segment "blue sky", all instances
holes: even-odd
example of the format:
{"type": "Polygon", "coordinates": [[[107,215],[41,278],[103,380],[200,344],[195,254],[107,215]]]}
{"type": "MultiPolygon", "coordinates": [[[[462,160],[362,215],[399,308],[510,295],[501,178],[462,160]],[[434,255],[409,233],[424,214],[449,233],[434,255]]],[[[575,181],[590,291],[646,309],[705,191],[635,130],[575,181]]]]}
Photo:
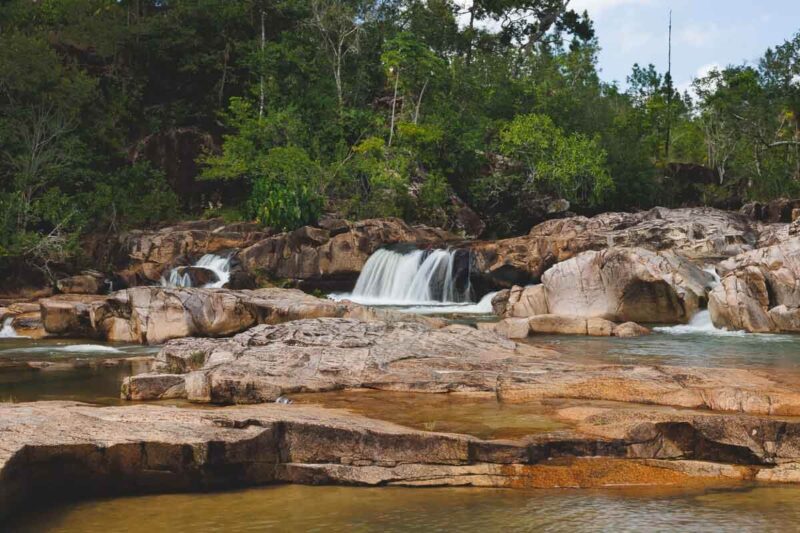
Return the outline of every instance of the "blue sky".
{"type": "Polygon", "coordinates": [[[714,67],[745,62],[755,63],[768,47],[778,45],[800,30],[800,0],[571,0],[569,7],[579,11],[587,10],[593,20],[601,48],[598,64],[604,81],[618,81],[622,86],[634,63],[645,65],[652,63],[662,72],[667,69],[667,30],[669,12],[672,8],[673,30],[672,70],[676,85],[683,89],[688,88],[692,79],[714,67]]]}

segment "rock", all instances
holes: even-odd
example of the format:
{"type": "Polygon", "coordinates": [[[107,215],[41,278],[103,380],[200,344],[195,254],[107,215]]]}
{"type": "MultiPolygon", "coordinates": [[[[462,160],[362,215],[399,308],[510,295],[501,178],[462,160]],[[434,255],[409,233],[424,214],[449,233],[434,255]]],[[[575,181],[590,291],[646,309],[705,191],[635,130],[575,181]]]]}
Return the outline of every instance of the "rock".
{"type": "Polygon", "coordinates": [[[106,301],[106,297],[93,295],[60,295],[40,300],[42,322],[45,330],[49,333],[59,335],[68,335],[78,337],[95,337],[96,333],[90,313],[93,305],[106,301]]]}
{"type": "Polygon", "coordinates": [[[625,323],[617,325],[613,328],[613,335],[617,337],[626,338],[636,337],[649,335],[651,334],[651,330],[634,322],[625,322],[625,323]]]}
{"type": "Polygon", "coordinates": [[[365,308],[359,305],[319,298],[295,289],[283,289],[273,288],[235,291],[227,289],[136,287],[105,296],[83,297],[67,295],[41,300],[44,328],[50,333],[63,336],[90,337],[113,341],[158,344],[170,339],[190,336],[225,337],[244,331],[257,324],[276,323],[304,318],[325,317],[355,317],[367,320],[396,320],[398,316],[407,321],[417,321],[436,328],[443,324],[442,320],[422,316],[413,317],[394,311],[365,308]]]}
{"type": "Polygon", "coordinates": [[[212,134],[194,127],[162,128],[161,129],[140,139],[129,149],[128,157],[131,162],[148,161],[153,167],[162,170],[171,187],[185,203],[198,199],[202,193],[208,194],[212,189],[208,183],[196,179],[200,170],[196,162],[204,153],[218,153],[219,147],[212,134]]]}
{"type": "Polygon", "coordinates": [[[676,323],[685,323],[700,309],[706,298],[706,290],[713,282],[713,276],[672,252],[653,252],[639,248],[613,248],[603,251],[589,251],[554,266],[543,275],[542,284],[549,314],[604,318],[616,321],[634,321],[676,323]]]}
{"type": "Polygon", "coordinates": [[[715,260],[720,257],[732,256],[753,248],[758,238],[757,226],[741,214],[709,208],[689,208],[677,209],[655,208],[641,213],[604,213],[591,218],[581,216],[549,220],[533,227],[528,235],[495,241],[478,242],[467,245],[475,255],[476,275],[485,279],[487,285],[508,288],[514,285],[525,285],[539,282],[545,272],[553,265],[589,250],[603,250],[610,247],[638,247],[653,251],[671,250],[697,262],[715,260]]]}
{"type": "Polygon", "coordinates": [[[602,318],[589,318],[587,321],[587,335],[592,336],[612,336],[615,328],[617,324],[602,318]]]}
{"type": "Polygon", "coordinates": [[[247,247],[271,235],[271,231],[253,224],[236,224],[226,225],[222,219],[185,222],[172,226],[152,231],[132,231],[122,234],[119,239],[119,252],[118,265],[124,268],[120,275],[127,280],[129,286],[145,283],[154,283],[160,280],[165,271],[175,266],[188,265],[191,258],[197,259],[203,255],[247,247]]]}
{"type": "Polygon", "coordinates": [[[709,295],[709,309],[713,323],[718,327],[756,332],[800,331],[800,322],[796,319],[800,313],[800,285],[796,282],[800,277],[800,235],[786,239],[776,244],[738,255],[719,264],[717,269],[723,277],[720,284],[709,295]]]}
{"type": "Polygon", "coordinates": [[[4,520],[37,502],[84,497],[163,492],[207,491],[276,483],[419,486],[469,486],[514,488],[613,487],[624,485],[706,486],[713,481],[759,479],[781,482],[797,480],[798,422],[672,410],[616,409],[605,406],[564,406],[555,415],[572,421],[578,429],[533,435],[521,441],[488,441],[464,435],[419,431],[342,411],[299,405],[240,406],[214,410],[153,406],[97,407],[69,402],[0,403],[0,432],[4,437],[0,455],[0,518],[4,520]]]}
{"type": "Polygon", "coordinates": [[[796,220],[793,216],[794,210],[800,208],[800,199],[777,198],[766,203],[758,202],[751,202],[745,205],[740,209],[740,213],[753,220],[771,223],[775,223],[782,222],[787,223],[796,220]]]}
{"type": "Polygon", "coordinates": [[[511,290],[509,294],[508,300],[503,310],[502,316],[515,317],[531,317],[536,315],[547,314],[549,313],[544,286],[540,284],[526,287],[514,286],[511,290]]]}
{"type": "Polygon", "coordinates": [[[181,276],[188,276],[191,283],[190,287],[202,287],[209,284],[218,282],[219,279],[215,272],[206,268],[191,266],[185,267],[178,267],[178,271],[181,276]]]}
{"type": "Polygon", "coordinates": [[[505,316],[506,311],[510,297],[511,291],[508,289],[504,289],[499,291],[493,296],[491,301],[492,309],[494,314],[500,316],[505,316]]]}
{"type": "Polygon", "coordinates": [[[544,314],[531,317],[529,321],[530,330],[535,333],[547,334],[587,335],[587,322],[586,318],[570,316],[566,316],[550,314],[544,314]]]}
{"type": "Polygon", "coordinates": [[[478,329],[492,331],[505,338],[512,339],[517,339],[526,338],[530,332],[530,327],[527,318],[506,318],[498,322],[488,323],[478,323],[478,329]]]}
{"type": "Polygon", "coordinates": [[[56,285],[60,292],[66,294],[98,294],[102,292],[105,287],[105,280],[104,276],[96,274],[85,274],[73,276],[59,280],[56,285]]]}
{"type": "Polygon", "coordinates": [[[486,225],[479,215],[462,200],[457,195],[453,195],[450,199],[455,211],[454,220],[455,227],[463,233],[465,237],[473,239],[479,237],[486,230],[486,225]]]}
{"type": "Polygon", "coordinates": [[[291,280],[304,289],[350,290],[370,255],[380,248],[397,243],[405,243],[421,246],[441,246],[448,242],[456,240],[456,236],[441,230],[424,226],[410,226],[399,219],[387,218],[348,223],[348,230],[344,231],[334,222],[327,223],[335,228],[334,232],[321,228],[304,227],[297,230],[272,236],[242,250],[239,256],[246,270],[252,273],[259,273],[273,279],[291,280]]]}
{"type": "MultiPolygon", "coordinates": [[[[286,394],[361,388],[407,392],[491,392],[505,401],[556,398],[620,401],[769,415],[800,415],[800,395],[780,372],[774,378],[762,371],[635,365],[593,365],[562,361],[554,350],[506,340],[494,333],[456,324],[435,330],[425,324],[337,318],[321,318],[258,326],[226,340],[189,338],[170,341],[160,351],[154,374],[174,374],[185,378],[186,398],[193,402],[234,403],[270,402],[286,394]]],[[[151,378],[144,374],[127,378],[125,390],[133,390],[136,381],[151,378]]],[[[154,400],[163,392],[152,390],[154,400]]]]}

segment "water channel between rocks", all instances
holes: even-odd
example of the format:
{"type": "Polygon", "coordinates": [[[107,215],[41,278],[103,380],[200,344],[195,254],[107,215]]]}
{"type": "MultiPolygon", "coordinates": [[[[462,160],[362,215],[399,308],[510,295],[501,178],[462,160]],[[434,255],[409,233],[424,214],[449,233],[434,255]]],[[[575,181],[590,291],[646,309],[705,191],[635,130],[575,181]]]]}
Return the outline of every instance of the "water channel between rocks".
{"type": "Polygon", "coordinates": [[[23,518],[12,525],[14,531],[75,533],[224,531],[232,533],[258,531],[476,531],[563,531],[571,533],[589,531],[716,531],[725,532],[796,531],[800,520],[800,488],[779,486],[748,486],[720,489],[646,488],[523,491],[499,489],[439,488],[414,489],[385,487],[371,488],[295,486],[290,485],[209,494],[167,495],[115,498],[64,505],[23,518]]]}
{"type": "MultiPolygon", "coordinates": [[[[599,529],[621,531],[680,529],[684,531],[739,531],[796,530],[800,519],[800,487],[735,485],[731,488],[698,489],[662,488],[514,491],[498,489],[421,489],[279,486],[210,494],[168,495],[117,498],[62,505],[18,518],[10,530],[80,532],[133,531],[232,531],[294,530],[309,531],[506,530],[593,531],[599,529]]],[[[120,404],[119,385],[123,377],[147,370],[145,358],[156,354],[158,347],[104,344],[86,340],[40,340],[0,338],[0,401],[74,400],[106,405],[120,404]]],[[[779,370],[788,380],[800,373],[800,336],[736,334],[668,328],[646,337],[627,339],[545,335],[529,337],[525,342],[554,349],[565,359],[588,363],[663,364],[779,370]]],[[[569,423],[551,416],[558,402],[499,403],[493,395],[438,395],[361,391],[291,395],[295,403],[337,408],[423,430],[466,434],[485,439],[510,439],[571,428],[569,423]]],[[[449,316],[457,321],[470,322],[487,318],[449,316]]]]}

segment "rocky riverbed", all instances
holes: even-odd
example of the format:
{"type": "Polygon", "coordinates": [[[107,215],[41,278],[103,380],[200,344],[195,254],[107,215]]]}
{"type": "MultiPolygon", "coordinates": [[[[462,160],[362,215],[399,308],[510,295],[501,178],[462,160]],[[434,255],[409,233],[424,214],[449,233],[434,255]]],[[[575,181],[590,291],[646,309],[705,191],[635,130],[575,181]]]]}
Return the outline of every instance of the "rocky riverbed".
{"type": "Polygon", "coordinates": [[[531,488],[642,485],[707,487],[747,482],[800,482],[800,362],[783,358],[781,365],[749,364],[747,353],[704,364],[670,359],[669,351],[645,360],[617,357],[635,335],[658,340],[670,330],[745,335],[798,332],[800,241],[796,223],[763,223],[741,214],[708,209],[656,210],[635,214],[613,213],[548,221],[521,237],[490,242],[465,240],[436,228],[412,227],[393,219],[352,222],[329,220],[317,227],[279,234],[261,228],[210,221],[126,234],[118,242],[115,276],[90,271],[58,282],[59,294],[32,301],[0,300],[1,342],[30,343],[69,339],[94,347],[119,342],[152,347],[154,355],[64,360],[0,354],[0,386],[21,379],[20,375],[78,368],[115,369],[111,379],[120,399],[112,403],[95,394],[10,394],[0,406],[0,516],[40,502],[52,487],[70,485],[70,496],[206,490],[275,483],[531,488]],[[401,248],[371,271],[370,291],[378,295],[406,284],[424,284],[413,294],[479,296],[493,288],[481,321],[420,316],[402,308],[358,305],[341,294],[336,301],[296,289],[254,286],[283,277],[301,288],[351,288],[374,251],[395,244],[413,247],[421,263],[409,269],[401,248]],[[209,288],[221,278],[191,264],[200,254],[225,254],[227,287],[209,288]],[[606,358],[576,357],[572,347],[589,342],[608,342],[606,358]],[[188,282],[202,287],[170,286],[166,274],[174,268],[192,271],[188,282]],[[80,399],[91,403],[23,401],[48,398],[80,399]],[[431,248],[449,248],[422,265],[431,248]],[[391,404],[406,406],[402,417],[391,404]],[[46,339],[19,341],[20,336],[46,339]]]}

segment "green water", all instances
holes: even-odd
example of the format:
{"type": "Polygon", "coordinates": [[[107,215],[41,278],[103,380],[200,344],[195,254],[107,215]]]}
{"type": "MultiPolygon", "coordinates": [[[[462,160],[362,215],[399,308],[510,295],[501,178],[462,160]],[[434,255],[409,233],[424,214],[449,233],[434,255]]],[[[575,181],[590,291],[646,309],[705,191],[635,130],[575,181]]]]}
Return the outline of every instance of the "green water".
{"type": "Polygon", "coordinates": [[[634,364],[654,364],[705,367],[725,367],[800,371],[800,335],[754,334],[722,334],[696,333],[676,334],[657,332],[651,335],[637,338],[591,337],[556,335],[536,335],[529,337],[525,342],[554,349],[568,358],[583,362],[634,364]]]}
{"type": "Polygon", "coordinates": [[[800,526],[800,487],[755,487],[723,490],[637,489],[512,491],[495,489],[439,488],[420,489],[277,486],[213,494],[188,494],[119,498],[58,506],[35,513],[10,526],[10,531],[75,533],[146,532],[196,533],[201,532],[310,531],[316,532],[363,531],[453,531],[476,532],[503,531],[562,531],[571,533],[597,531],[720,531],[724,532],[797,531],[800,526]]]}
{"type": "Polygon", "coordinates": [[[120,384],[126,376],[146,371],[148,367],[144,361],[124,361],[120,359],[154,354],[159,348],[134,345],[100,343],[89,340],[68,340],[5,338],[0,340],[0,402],[14,401],[65,400],[83,401],[109,405],[123,403],[119,398],[120,384]],[[37,367],[28,366],[33,361],[37,367]]]}

